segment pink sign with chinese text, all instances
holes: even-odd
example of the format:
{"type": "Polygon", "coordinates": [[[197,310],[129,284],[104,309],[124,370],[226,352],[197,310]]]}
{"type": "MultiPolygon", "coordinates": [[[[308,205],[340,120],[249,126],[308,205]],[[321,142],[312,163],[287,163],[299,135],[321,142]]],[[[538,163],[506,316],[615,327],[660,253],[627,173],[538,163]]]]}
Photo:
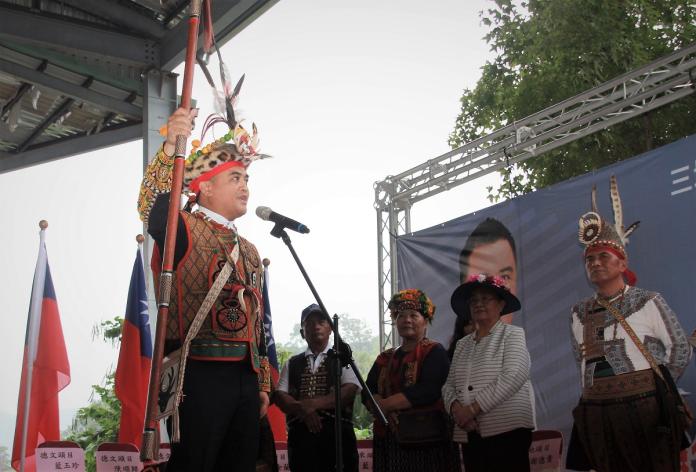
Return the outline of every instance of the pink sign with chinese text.
{"type": "Polygon", "coordinates": [[[139,451],[137,447],[128,443],[102,443],[97,449],[95,457],[96,461],[96,472],[139,472],[142,468],[142,464],[139,457],[139,451]]]}
{"type": "Polygon", "coordinates": [[[65,470],[73,472],[85,472],[85,464],[84,451],[77,443],[66,441],[53,441],[43,443],[36,448],[36,468],[37,472],[54,472],[58,470],[65,470]]]}

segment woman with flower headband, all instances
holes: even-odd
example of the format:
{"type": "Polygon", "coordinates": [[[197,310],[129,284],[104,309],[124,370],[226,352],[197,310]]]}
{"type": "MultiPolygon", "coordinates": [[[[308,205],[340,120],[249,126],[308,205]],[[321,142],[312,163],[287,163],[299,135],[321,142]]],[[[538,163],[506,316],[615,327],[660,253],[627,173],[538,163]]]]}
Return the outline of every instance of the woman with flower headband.
{"type": "MultiPolygon", "coordinates": [[[[451,441],[449,423],[441,397],[441,388],[446,379],[449,363],[446,351],[441,344],[426,338],[427,325],[433,320],[435,306],[425,293],[416,289],[408,289],[395,293],[388,306],[402,342],[400,346],[381,353],[377,358],[368,375],[366,383],[375,394],[376,401],[390,422],[388,429],[378,420],[374,426],[373,455],[373,471],[378,472],[396,471],[401,472],[432,470],[447,472],[460,470],[458,452],[451,441]]],[[[371,408],[364,398],[366,405],[371,408]]]]}
{"type": "Polygon", "coordinates": [[[500,277],[481,274],[470,275],[452,294],[451,303],[453,309],[458,316],[470,316],[475,323],[475,331],[459,340],[454,353],[447,380],[442,390],[445,408],[453,417],[455,424],[453,439],[462,444],[466,472],[487,471],[530,471],[528,450],[531,444],[531,433],[535,426],[534,411],[530,379],[530,357],[526,346],[524,330],[519,327],[501,322],[501,316],[519,310],[522,306],[500,277]]]}

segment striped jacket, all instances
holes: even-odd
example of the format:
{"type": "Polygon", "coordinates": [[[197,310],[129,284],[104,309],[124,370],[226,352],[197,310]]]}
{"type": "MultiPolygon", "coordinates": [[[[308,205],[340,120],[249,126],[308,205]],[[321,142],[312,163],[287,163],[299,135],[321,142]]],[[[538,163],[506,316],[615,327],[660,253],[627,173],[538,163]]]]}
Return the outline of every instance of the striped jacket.
{"type": "MultiPolygon", "coordinates": [[[[447,380],[442,389],[446,411],[450,411],[452,403],[458,399],[463,406],[477,401],[482,411],[477,417],[481,437],[488,437],[519,428],[535,428],[533,396],[530,380],[530,357],[526,346],[524,329],[498,321],[487,335],[478,342],[474,341],[474,333],[459,340],[456,346],[447,380]]],[[[467,433],[455,425],[454,440],[458,442],[467,442],[467,433]]]]}

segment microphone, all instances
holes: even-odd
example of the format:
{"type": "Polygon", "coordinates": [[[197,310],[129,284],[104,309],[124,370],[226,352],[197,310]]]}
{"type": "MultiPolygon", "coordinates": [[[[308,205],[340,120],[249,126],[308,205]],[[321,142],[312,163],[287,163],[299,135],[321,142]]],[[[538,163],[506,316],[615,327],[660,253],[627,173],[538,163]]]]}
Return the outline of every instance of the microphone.
{"type": "Polygon", "coordinates": [[[292,219],[275,212],[271,210],[271,208],[264,206],[260,206],[256,208],[256,215],[260,218],[267,221],[271,221],[282,228],[287,228],[296,232],[305,234],[310,232],[309,228],[302,224],[292,219]]]}

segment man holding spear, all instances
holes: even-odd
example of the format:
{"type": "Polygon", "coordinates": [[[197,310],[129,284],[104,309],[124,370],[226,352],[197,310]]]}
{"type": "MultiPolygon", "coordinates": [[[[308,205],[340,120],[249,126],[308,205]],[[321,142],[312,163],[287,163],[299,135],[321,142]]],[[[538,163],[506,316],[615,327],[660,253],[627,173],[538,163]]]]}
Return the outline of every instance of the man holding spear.
{"type": "MultiPolygon", "coordinates": [[[[178,375],[184,380],[171,381],[175,404],[171,425],[172,455],[167,465],[167,471],[254,471],[259,441],[259,421],[266,413],[271,385],[264,333],[261,288],[262,266],[257,250],[250,242],[238,235],[234,220],[246,213],[249,195],[247,167],[254,160],[263,156],[256,153],[256,128],[251,136],[228,114],[227,120],[217,115],[208,118],[202,134],[216,123],[225,122],[231,129],[223,137],[190,154],[184,168],[183,183],[190,195],[189,204],[178,216],[171,292],[164,344],[164,355],[180,359],[178,375]],[[225,278],[216,286],[217,277],[225,278]]],[[[160,270],[160,255],[164,245],[172,166],[177,136],[189,137],[197,111],[180,108],[170,116],[166,128],[166,140],[145,172],[139,199],[140,214],[156,244],[153,254],[152,268],[156,275],[160,270]]],[[[160,385],[159,398],[162,404],[164,385],[160,385]]]]}

